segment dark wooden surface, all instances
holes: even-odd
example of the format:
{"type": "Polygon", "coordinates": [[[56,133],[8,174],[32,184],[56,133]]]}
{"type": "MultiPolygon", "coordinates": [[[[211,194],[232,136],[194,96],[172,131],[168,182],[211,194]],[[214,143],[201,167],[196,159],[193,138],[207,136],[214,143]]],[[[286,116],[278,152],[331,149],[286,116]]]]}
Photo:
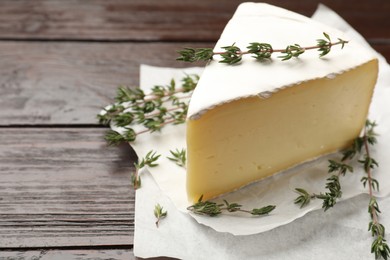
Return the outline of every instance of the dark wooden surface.
{"type": "MultiPolygon", "coordinates": [[[[117,84],[138,85],[140,63],[165,66],[188,66],[175,61],[175,50],[184,46],[211,47],[240,1],[232,0],[221,1],[145,0],[86,0],[0,0],[0,259],[134,259],[132,249],[134,226],[134,192],[130,185],[130,175],[135,156],[130,146],[107,147],[102,138],[105,129],[97,124],[96,115],[100,108],[112,102],[117,84]]],[[[356,1],[322,0],[322,2],[336,11],[367,38],[374,47],[390,61],[390,0],[356,1]]],[[[286,1],[267,1],[305,15],[312,15],[319,1],[286,1]]]]}

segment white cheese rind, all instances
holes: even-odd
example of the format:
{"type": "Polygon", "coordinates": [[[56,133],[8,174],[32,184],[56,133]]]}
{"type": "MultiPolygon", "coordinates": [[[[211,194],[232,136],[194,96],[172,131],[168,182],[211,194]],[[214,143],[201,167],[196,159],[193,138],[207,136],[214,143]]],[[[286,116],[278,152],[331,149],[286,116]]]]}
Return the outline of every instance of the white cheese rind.
{"type": "MultiPolygon", "coordinates": [[[[340,46],[333,46],[331,52],[326,56],[319,59],[319,52],[315,50],[308,50],[298,58],[285,61],[276,58],[281,53],[274,53],[271,61],[261,62],[257,61],[249,55],[244,55],[241,63],[234,65],[219,64],[219,57],[208,63],[192,96],[187,116],[191,119],[197,119],[206,111],[216,106],[235,100],[252,96],[268,97],[272,94],[284,88],[315,79],[335,76],[365,63],[375,58],[374,53],[351,40],[342,50],[340,46]]],[[[252,42],[261,42],[270,43],[274,49],[282,49],[289,45],[297,43],[304,47],[313,46],[317,44],[316,40],[324,37],[322,33],[325,32],[329,34],[333,42],[339,38],[349,40],[343,33],[298,14],[286,10],[281,8],[262,3],[245,3],[240,5],[233,17],[228,23],[213,51],[223,51],[221,47],[234,44],[244,50],[252,42]]]]}

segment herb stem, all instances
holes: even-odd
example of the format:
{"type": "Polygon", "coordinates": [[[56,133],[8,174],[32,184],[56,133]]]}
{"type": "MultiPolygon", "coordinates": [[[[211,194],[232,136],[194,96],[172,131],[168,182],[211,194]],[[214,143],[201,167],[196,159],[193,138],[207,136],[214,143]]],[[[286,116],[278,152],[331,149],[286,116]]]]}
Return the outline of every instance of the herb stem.
{"type": "Polygon", "coordinates": [[[151,101],[159,99],[163,97],[168,97],[178,93],[184,92],[186,90],[183,88],[179,88],[174,91],[166,91],[162,96],[154,95],[155,94],[146,95],[143,100],[139,100],[142,101],[139,103],[151,101]]]}
{"type": "Polygon", "coordinates": [[[242,56],[248,54],[252,54],[252,57],[259,61],[262,61],[267,59],[271,59],[272,54],[276,52],[282,53],[283,55],[277,57],[284,61],[289,60],[294,57],[297,58],[307,50],[317,49],[320,52],[318,57],[322,57],[328,54],[331,50],[332,46],[340,44],[342,49],[348,41],[338,38],[338,42],[332,42],[330,37],[327,33],[323,32],[324,39],[317,39],[317,44],[314,46],[302,47],[298,44],[289,45],[284,49],[273,49],[272,45],[268,43],[263,43],[255,42],[249,43],[249,45],[245,51],[242,50],[234,44],[230,46],[220,47],[225,51],[215,52],[210,48],[200,48],[196,49],[192,48],[185,48],[177,52],[182,55],[176,59],[187,62],[202,61],[211,61],[215,55],[219,55],[221,58],[218,63],[225,63],[230,65],[238,63],[242,60],[242,56]]]}
{"type": "Polygon", "coordinates": [[[241,209],[238,210],[238,211],[250,214],[252,213],[252,211],[241,209]]]}
{"type": "MultiPolygon", "coordinates": [[[[176,122],[176,120],[174,119],[170,120],[164,122],[159,125],[159,127],[166,126],[164,125],[170,124],[176,122]]],[[[152,129],[146,129],[138,132],[136,132],[136,135],[142,134],[148,132],[152,131],[152,129]]],[[[169,118],[171,118],[170,116],[169,118]]]]}
{"type": "Polygon", "coordinates": [[[132,175],[132,182],[135,190],[141,187],[141,179],[139,174],[139,170],[146,166],[151,167],[156,167],[158,164],[156,162],[161,155],[155,154],[157,153],[152,150],[148,152],[145,157],[141,159],[140,157],[138,160],[138,162],[134,163],[135,169],[134,173],[132,175]]]}
{"type": "MultiPolygon", "coordinates": [[[[160,115],[160,112],[156,112],[154,113],[150,113],[145,116],[145,119],[152,118],[156,116],[160,115]]],[[[173,107],[165,110],[167,111],[165,112],[170,112],[181,109],[183,108],[179,107],[173,107]]]]}
{"type": "MultiPolygon", "coordinates": [[[[235,212],[242,212],[251,214],[251,211],[242,209],[240,208],[238,208],[233,211],[235,212]]],[[[223,210],[229,211],[229,208],[227,207],[220,207],[221,212],[223,210]]]]}
{"type": "MultiPolygon", "coordinates": [[[[368,186],[370,200],[374,198],[373,193],[373,189],[372,174],[371,169],[372,168],[368,167],[366,172],[367,176],[368,186]]],[[[367,158],[370,158],[370,152],[367,137],[367,129],[365,126],[364,131],[364,136],[363,140],[364,142],[364,146],[367,158]]],[[[373,222],[374,224],[378,224],[378,217],[377,212],[372,204],[371,206],[370,204],[370,209],[372,216],[373,222]]]]}
{"type": "MultiPolygon", "coordinates": [[[[340,41],[332,43],[327,44],[328,48],[329,47],[342,44],[344,43],[344,45],[346,41],[344,41],[340,40],[340,41]]],[[[301,48],[301,49],[306,50],[318,49],[319,48],[317,44],[316,46],[302,47],[301,48]]],[[[239,51],[235,53],[239,55],[253,54],[253,52],[247,51],[239,51]]],[[[272,53],[280,52],[284,52],[287,50],[285,49],[272,49],[274,50],[270,51],[272,53]]],[[[214,55],[221,55],[226,54],[229,52],[213,52],[214,55]]],[[[259,51],[259,53],[264,52],[266,51],[259,51]]]]}
{"type": "Polygon", "coordinates": [[[135,171],[133,177],[133,182],[134,190],[136,190],[140,187],[139,170],[136,166],[135,171]]]}

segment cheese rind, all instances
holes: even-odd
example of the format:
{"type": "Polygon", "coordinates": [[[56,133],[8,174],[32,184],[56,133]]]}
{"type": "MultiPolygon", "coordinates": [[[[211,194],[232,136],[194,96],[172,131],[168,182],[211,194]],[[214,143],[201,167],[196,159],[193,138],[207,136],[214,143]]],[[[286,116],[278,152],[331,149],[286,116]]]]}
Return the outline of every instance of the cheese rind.
{"type": "Polygon", "coordinates": [[[339,75],[305,82],[279,91],[270,98],[250,97],[233,101],[216,107],[204,114],[198,120],[187,120],[187,152],[188,156],[187,175],[187,190],[189,201],[196,202],[202,194],[204,199],[209,199],[234,190],[252,182],[259,180],[305,161],[333,152],[348,146],[359,134],[365,122],[378,71],[378,62],[374,60],[339,75]]]}

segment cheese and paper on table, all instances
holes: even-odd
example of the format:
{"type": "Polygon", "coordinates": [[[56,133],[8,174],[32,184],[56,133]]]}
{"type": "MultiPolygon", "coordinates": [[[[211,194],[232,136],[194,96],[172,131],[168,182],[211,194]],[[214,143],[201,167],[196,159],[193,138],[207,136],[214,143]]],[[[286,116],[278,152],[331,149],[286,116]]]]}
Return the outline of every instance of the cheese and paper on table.
{"type": "MultiPolygon", "coordinates": [[[[372,252],[376,258],[388,259],[390,251],[386,241],[377,197],[388,197],[390,190],[390,179],[385,177],[390,168],[385,156],[390,152],[389,132],[390,112],[385,100],[390,97],[389,78],[389,67],[385,60],[368,45],[363,38],[331,10],[322,5],[311,19],[284,9],[263,3],[242,3],[226,26],[214,48],[185,48],[179,51],[181,61],[205,61],[207,66],[181,69],[140,66],[140,88],[119,88],[116,103],[105,108],[99,115],[101,122],[110,124],[112,130],[106,136],[109,142],[129,142],[139,156],[132,182],[136,190],[136,214],[134,250],[136,257],[168,256],[189,259],[197,236],[219,241],[221,245],[244,243],[242,237],[250,237],[255,241],[261,238],[262,233],[290,223],[310,212],[321,208],[327,212],[339,202],[364,193],[368,208],[366,228],[368,224],[372,244],[367,246],[367,253],[372,252]],[[181,240],[181,248],[172,244],[181,240]],[[153,249],[145,248],[153,242],[153,249]]],[[[226,259],[246,256],[239,253],[235,255],[216,255],[216,259],[226,259]]]]}

